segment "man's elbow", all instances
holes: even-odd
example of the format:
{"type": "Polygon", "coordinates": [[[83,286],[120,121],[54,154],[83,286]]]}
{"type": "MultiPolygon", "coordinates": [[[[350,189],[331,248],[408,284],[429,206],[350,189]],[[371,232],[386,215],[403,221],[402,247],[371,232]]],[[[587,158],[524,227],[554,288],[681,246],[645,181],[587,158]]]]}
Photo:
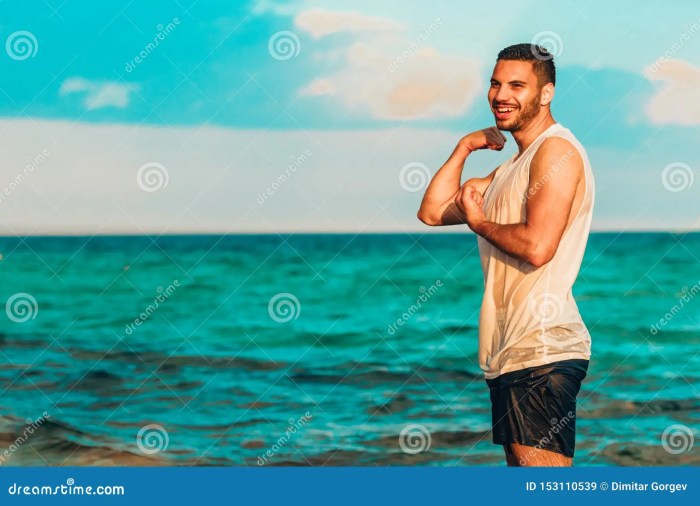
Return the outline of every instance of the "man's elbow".
{"type": "Polygon", "coordinates": [[[417,218],[423,223],[429,226],[439,226],[442,222],[434,216],[431,215],[420,211],[417,214],[417,218]]]}
{"type": "Polygon", "coordinates": [[[537,268],[544,266],[552,260],[556,251],[556,247],[538,244],[533,249],[531,254],[528,259],[528,263],[537,268]]]}

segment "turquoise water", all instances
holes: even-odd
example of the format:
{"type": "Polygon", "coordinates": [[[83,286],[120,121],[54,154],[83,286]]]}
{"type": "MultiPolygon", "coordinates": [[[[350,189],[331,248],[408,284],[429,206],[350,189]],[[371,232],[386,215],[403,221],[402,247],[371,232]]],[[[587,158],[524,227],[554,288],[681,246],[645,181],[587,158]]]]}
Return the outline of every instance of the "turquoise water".
{"type": "MultiPolygon", "coordinates": [[[[0,326],[1,353],[0,442],[6,448],[21,434],[28,418],[35,420],[45,411],[48,420],[4,461],[3,465],[120,464],[124,463],[254,465],[269,451],[264,464],[365,465],[502,465],[501,448],[491,444],[488,390],[476,362],[478,314],[483,285],[475,237],[469,234],[411,234],[309,235],[0,238],[3,302],[22,293],[29,304],[8,304],[0,326]],[[414,423],[424,427],[431,446],[418,453],[401,450],[400,431],[414,423]],[[142,427],[160,425],[158,442],[143,443],[142,427]]],[[[700,276],[700,234],[634,233],[596,233],[591,236],[574,294],[593,339],[593,358],[579,397],[576,465],[697,463],[697,446],[678,455],[662,450],[662,432],[674,423],[698,429],[700,399],[700,297],[695,297],[700,276]],[[666,316],[685,294],[682,309],[666,316]]]]}

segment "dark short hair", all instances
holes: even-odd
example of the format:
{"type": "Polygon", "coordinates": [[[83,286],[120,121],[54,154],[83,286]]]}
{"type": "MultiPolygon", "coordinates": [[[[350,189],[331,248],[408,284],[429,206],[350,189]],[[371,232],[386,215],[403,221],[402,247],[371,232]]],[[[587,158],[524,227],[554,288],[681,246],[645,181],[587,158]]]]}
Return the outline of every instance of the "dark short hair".
{"type": "Polygon", "coordinates": [[[553,55],[545,48],[536,44],[526,43],[520,43],[505,48],[498,53],[497,60],[507,60],[528,61],[532,63],[533,69],[537,76],[539,86],[543,86],[548,83],[556,84],[556,72],[553,55]]]}

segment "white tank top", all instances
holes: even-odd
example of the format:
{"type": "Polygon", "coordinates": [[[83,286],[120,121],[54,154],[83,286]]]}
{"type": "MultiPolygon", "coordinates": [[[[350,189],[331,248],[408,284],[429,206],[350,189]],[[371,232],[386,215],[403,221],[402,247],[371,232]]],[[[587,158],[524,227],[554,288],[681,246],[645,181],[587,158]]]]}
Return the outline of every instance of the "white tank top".
{"type": "Polygon", "coordinates": [[[484,278],[485,290],[479,318],[479,365],[488,380],[505,373],[561,360],[590,358],[591,339],[572,294],[572,287],[578,274],[589,234],[594,202],[594,178],[585,150],[570,131],[557,122],[542,132],[515,161],[517,154],[499,167],[484,196],[484,212],[487,220],[500,224],[525,223],[530,163],[538,148],[546,138],[553,136],[565,138],[577,149],[583,159],[585,178],[585,193],[576,216],[565,230],[553,259],[539,268],[503,252],[479,235],[477,239],[484,278]]]}

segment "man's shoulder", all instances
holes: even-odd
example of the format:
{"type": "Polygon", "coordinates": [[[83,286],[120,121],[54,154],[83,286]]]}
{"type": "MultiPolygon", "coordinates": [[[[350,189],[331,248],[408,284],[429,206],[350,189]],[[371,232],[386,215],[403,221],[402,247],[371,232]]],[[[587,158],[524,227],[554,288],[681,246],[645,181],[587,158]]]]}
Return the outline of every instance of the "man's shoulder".
{"type": "Polygon", "coordinates": [[[565,146],[568,141],[569,148],[577,150],[584,158],[586,155],[585,149],[574,133],[569,129],[559,123],[557,123],[555,128],[551,130],[543,141],[542,145],[547,144],[558,143],[565,146]]]}
{"type": "Polygon", "coordinates": [[[564,166],[574,166],[583,170],[585,154],[575,137],[566,135],[553,134],[545,139],[537,149],[532,159],[531,169],[546,167],[546,170],[560,168],[564,166]]]}

